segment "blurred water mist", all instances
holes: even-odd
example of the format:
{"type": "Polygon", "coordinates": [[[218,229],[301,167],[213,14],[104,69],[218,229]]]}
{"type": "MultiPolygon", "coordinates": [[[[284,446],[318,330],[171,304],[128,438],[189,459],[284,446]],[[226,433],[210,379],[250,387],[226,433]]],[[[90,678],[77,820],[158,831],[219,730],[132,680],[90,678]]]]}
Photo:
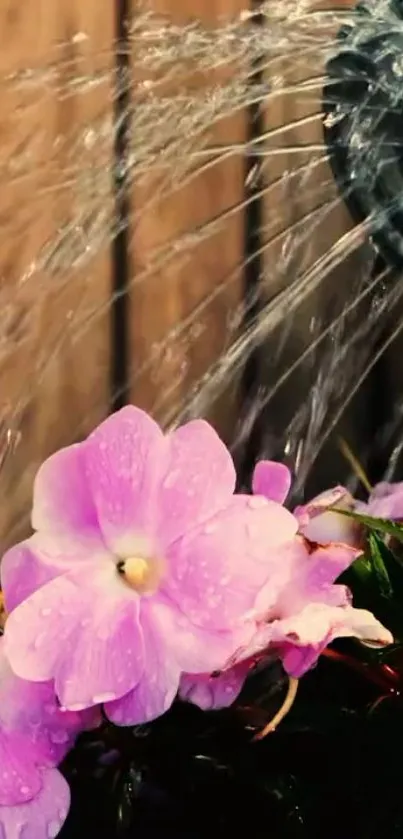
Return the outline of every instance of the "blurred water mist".
{"type": "MultiPolygon", "coordinates": [[[[297,472],[296,490],[351,478],[337,447],[338,434],[345,436],[375,477],[398,462],[403,410],[399,355],[403,290],[397,266],[379,258],[376,232],[382,229],[384,208],[351,217],[346,205],[355,184],[337,184],[322,131],[349,117],[340,146],[354,151],[357,176],[373,145],[372,128],[397,101],[375,99],[372,123],[357,137],[365,102],[358,100],[327,113],[322,104],[328,64],[339,53],[338,31],[350,27],[357,55],[364,54],[363,23],[350,3],[264,2],[253,10],[233,1],[230,12],[212,2],[193,7],[192,19],[179,3],[164,16],[163,3],[121,10],[121,20],[97,8],[72,12],[68,27],[60,8],[50,24],[44,16],[38,23],[38,43],[33,46],[29,19],[5,52],[0,65],[4,123],[0,141],[2,243],[0,249],[1,476],[4,504],[0,519],[1,534],[5,545],[26,527],[33,476],[42,458],[59,446],[77,440],[113,407],[130,400],[150,410],[167,428],[189,417],[207,416],[218,426],[246,473],[259,455],[285,458],[297,472]]],[[[403,30],[393,3],[365,4],[383,32],[403,30]]],[[[394,93],[399,70],[393,78],[380,68],[379,84],[394,93]]],[[[362,82],[364,72],[358,63],[349,68],[350,80],[362,82]]],[[[335,63],[329,93],[338,81],[335,63]]]]}

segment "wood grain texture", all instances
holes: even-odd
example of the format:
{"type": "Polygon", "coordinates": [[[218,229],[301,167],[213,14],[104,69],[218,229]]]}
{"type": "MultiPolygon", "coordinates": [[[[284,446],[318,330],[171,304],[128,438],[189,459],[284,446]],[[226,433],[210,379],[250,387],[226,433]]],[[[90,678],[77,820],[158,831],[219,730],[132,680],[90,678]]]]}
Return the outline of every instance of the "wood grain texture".
{"type": "Polygon", "coordinates": [[[26,3],[3,0],[0,6],[0,92],[3,110],[0,128],[0,166],[2,174],[0,201],[1,240],[0,245],[0,426],[3,458],[9,440],[16,444],[15,452],[5,460],[0,476],[0,541],[3,547],[25,532],[34,475],[40,462],[52,451],[75,440],[107,413],[109,401],[109,333],[107,311],[110,294],[111,269],[109,241],[99,246],[101,215],[110,212],[111,133],[101,129],[111,117],[114,3],[76,0],[30,0],[26,3]]]}
{"type": "MultiPolygon", "coordinates": [[[[130,298],[131,315],[130,322],[131,399],[151,411],[163,424],[169,423],[185,405],[192,388],[225,350],[234,335],[233,323],[242,296],[244,233],[244,211],[238,208],[244,196],[244,157],[239,152],[227,155],[226,159],[200,169],[181,183],[179,150],[176,178],[162,198],[161,192],[175,169],[161,173],[156,166],[143,181],[135,183],[132,195],[134,222],[131,244],[132,275],[130,298]],[[166,246],[169,256],[158,257],[166,246]]],[[[213,28],[232,18],[245,6],[245,0],[195,0],[189,5],[180,0],[150,0],[153,11],[180,25],[196,21],[213,28]]],[[[163,86],[163,95],[186,95],[189,91],[212,96],[222,80],[233,77],[235,67],[193,74],[191,64],[187,76],[163,86]]],[[[209,131],[195,140],[194,148],[199,150],[208,145],[228,145],[245,142],[246,114],[242,112],[209,126],[209,131]]],[[[233,389],[220,396],[219,403],[206,406],[208,417],[224,432],[232,425],[234,414],[233,389]]]]}

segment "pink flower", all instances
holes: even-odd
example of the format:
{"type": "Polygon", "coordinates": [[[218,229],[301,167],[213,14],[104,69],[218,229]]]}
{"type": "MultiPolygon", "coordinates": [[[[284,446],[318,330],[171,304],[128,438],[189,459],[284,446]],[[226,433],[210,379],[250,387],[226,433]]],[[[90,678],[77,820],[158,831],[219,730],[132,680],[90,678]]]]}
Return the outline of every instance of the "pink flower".
{"type": "MultiPolygon", "coordinates": [[[[304,505],[299,506],[293,511],[299,523],[299,533],[312,543],[325,545],[334,542],[347,544],[357,547],[359,540],[360,528],[350,519],[343,515],[337,514],[331,507],[337,507],[341,509],[354,509],[356,502],[347,490],[341,486],[337,486],[320,494],[304,505]]],[[[252,484],[253,492],[258,493],[269,499],[284,503],[291,487],[291,472],[285,465],[271,461],[260,461],[255,468],[252,484]]]]}
{"type": "Polygon", "coordinates": [[[254,664],[254,659],[245,659],[217,674],[182,674],[179,690],[179,696],[182,700],[191,702],[204,710],[225,708],[233,703],[238,696],[254,664]]]}
{"type": "MultiPolygon", "coordinates": [[[[200,674],[192,681],[191,676],[182,677],[180,695],[203,708],[219,708],[231,704],[239,694],[245,680],[258,655],[281,658],[285,671],[292,677],[299,678],[314,665],[328,644],[339,637],[354,637],[387,645],[393,641],[391,633],[380,624],[370,612],[352,608],[350,593],[346,587],[335,582],[359,554],[359,550],[349,545],[335,542],[312,549],[304,536],[299,536],[277,554],[277,564],[272,564],[270,577],[259,593],[255,605],[256,631],[252,640],[233,657],[224,670],[218,677],[212,678],[210,674],[200,674]]],[[[284,470],[281,484],[279,464],[263,462],[257,465],[253,483],[270,498],[274,496],[280,501],[287,485],[284,470]]],[[[304,509],[317,511],[317,518],[325,518],[320,496],[304,509]]],[[[340,535],[338,524],[328,520],[327,524],[334,535],[340,535]]],[[[323,538],[330,530],[318,528],[316,536],[323,538]]],[[[312,521],[303,511],[300,519],[308,525],[312,521]]],[[[329,503],[330,493],[326,493],[325,511],[329,503]]],[[[345,491],[337,491],[337,497],[344,498],[345,491]]]]}
{"type": "Polygon", "coordinates": [[[367,503],[356,503],[356,511],[377,518],[396,520],[403,519],[403,482],[396,483],[380,482],[373,489],[368,499],[367,503]]]}
{"type": "Polygon", "coordinates": [[[4,642],[1,638],[0,643],[0,834],[3,839],[14,839],[22,834],[23,828],[32,839],[46,839],[57,835],[69,810],[70,794],[66,781],[56,768],[73,744],[79,732],[99,721],[94,710],[80,714],[60,711],[51,683],[36,684],[23,681],[12,672],[4,653],[4,642]]]}
{"type": "Polygon", "coordinates": [[[205,421],[193,421],[166,436],[149,416],[134,407],[127,407],[104,421],[84,442],[57,452],[41,467],[35,481],[32,521],[35,532],[31,538],[9,551],[2,560],[2,583],[9,615],[5,631],[6,649],[13,668],[22,678],[38,681],[54,679],[57,694],[63,707],[74,710],[105,702],[106,713],[113,722],[126,725],[153,719],[169,708],[177,692],[181,673],[211,672],[221,666],[240,644],[248,643],[255,627],[248,614],[253,612],[257,595],[269,577],[279,549],[294,537],[298,523],[281,505],[260,497],[234,496],[235,470],[229,453],[212,428],[205,421]]]}
{"type": "Polygon", "coordinates": [[[306,504],[295,508],[294,513],[299,522],[299,532],[310,542],[320,544],[328,544],[334,542],[355,546],[359,545],[361,529],[353,520],[342,514],[338,514],[334,509],[329,509],[334,507],[347,510],[355,510],[355,501],[348,491],[343,487],[337,486],[320,494],[306,504]]]}

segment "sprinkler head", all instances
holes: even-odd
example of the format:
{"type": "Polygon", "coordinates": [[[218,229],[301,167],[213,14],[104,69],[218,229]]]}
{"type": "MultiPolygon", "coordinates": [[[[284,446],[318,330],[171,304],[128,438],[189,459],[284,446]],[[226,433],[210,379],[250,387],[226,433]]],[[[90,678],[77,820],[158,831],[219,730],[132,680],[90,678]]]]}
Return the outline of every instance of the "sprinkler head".
{"type": "Polygon", "coordinates": [[[366,221],[371,242],[389,266],[403,268],[403,0],[362,0],[355,8],[339,32],[326,68],[327,79],[323,96],[323,118],[324,136],[329,155],[329,161],[340,192],[354,220],[358,223],[366,221]]]}

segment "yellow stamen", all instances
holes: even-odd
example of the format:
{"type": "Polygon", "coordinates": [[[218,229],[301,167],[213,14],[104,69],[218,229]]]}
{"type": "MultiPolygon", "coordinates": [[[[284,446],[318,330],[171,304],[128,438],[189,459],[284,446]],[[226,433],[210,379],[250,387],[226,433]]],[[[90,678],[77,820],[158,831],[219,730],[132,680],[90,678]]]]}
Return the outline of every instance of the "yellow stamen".
{"type": "Polygon", "coordinates": [[[295,700],[298,690],[299,680],[295,678],[290,677],[286,696],[282,705],[277,713],[267,725],[259,732],[253,738],[254,741],[259,741],[265,738],[270,733],[274,732],[277,727],[289,712],[295,700]]]}
{"type": "Polygon", "coordinates": [[[133,556],[126,559],[122,559],[117,566],[118,571],[122,576],[126,584],[141,594],[149,594],[155,592],[160,582],[163,571],[163,563],[155,558],[148,558],[137,556],[133,556]]]}
{"type": "Polygon", "coordinates": [[[362,484],[369,494],[371,494],[373,489],[365,472],[362,466],[347,443],[343,438],[339,438],[339,447],[341,452],[350,465],[357,478],[362,484]]]}
{"type": "Polygon", "coordinates": [[[143,587],[149,575],[149,563],[144,558],[138,557],[134,557],[126,560],[124,564],[124,575],[129,585],[133,586],[135,588],[143,587]]]}

